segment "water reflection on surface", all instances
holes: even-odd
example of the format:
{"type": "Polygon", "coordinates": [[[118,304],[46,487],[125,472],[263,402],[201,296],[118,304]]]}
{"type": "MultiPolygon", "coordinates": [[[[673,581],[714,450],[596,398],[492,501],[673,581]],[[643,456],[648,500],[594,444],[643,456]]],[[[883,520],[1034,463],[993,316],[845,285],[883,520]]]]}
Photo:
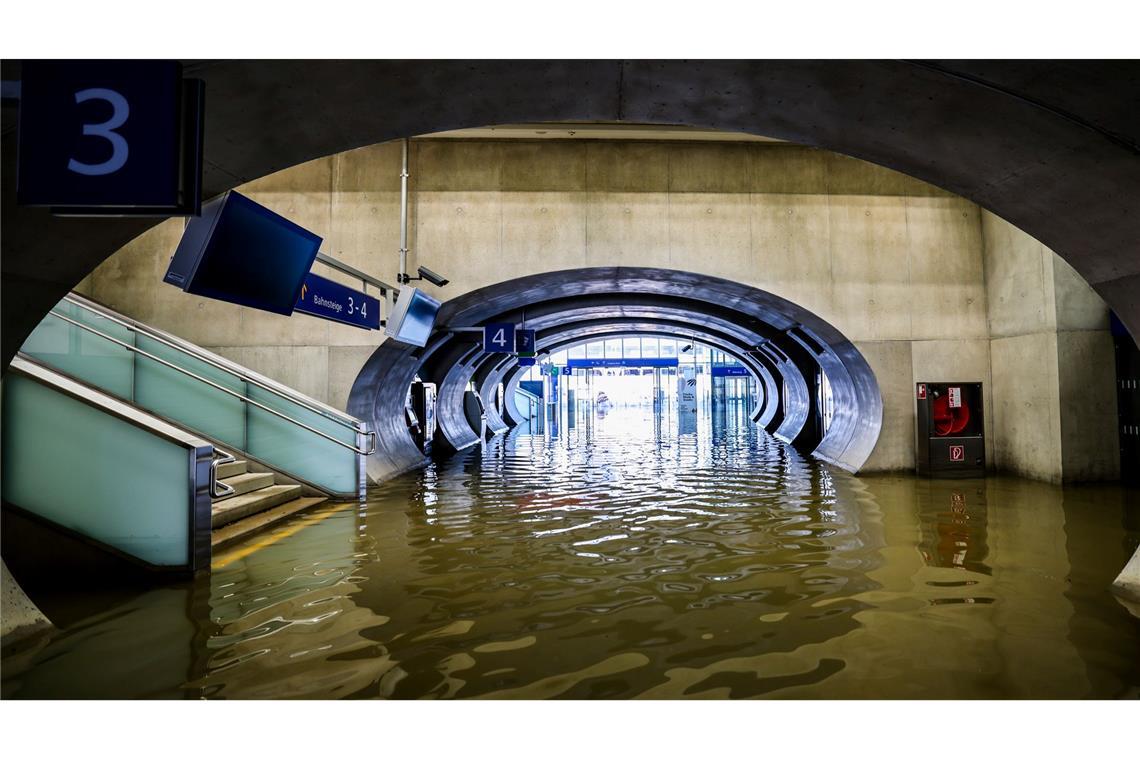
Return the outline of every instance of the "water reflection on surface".
{"type": "Polygon", "coordinates": [[[1112,486],[1064,488],[1006,477],[967,481],[928,481],[907,476],[855,477],[808,461],[745,421],[742,407],[702,416],[692,432],[679,434],[677,420],[638,409],[615,409],[604,418],[585,415],[552,439],[520,432],[371,490],[367,503],[326,506],[216,556],[212,575],[190,584],[112,600],[106,611],[77,620],[33,652],[4,661],[4,697],[69,696],[231,698],[306,697],[847,697],[1111,697],[1135,695],[1140,681],[1140,625],[1106,591],[1138,540],[1136,491],[1112,486]]]}

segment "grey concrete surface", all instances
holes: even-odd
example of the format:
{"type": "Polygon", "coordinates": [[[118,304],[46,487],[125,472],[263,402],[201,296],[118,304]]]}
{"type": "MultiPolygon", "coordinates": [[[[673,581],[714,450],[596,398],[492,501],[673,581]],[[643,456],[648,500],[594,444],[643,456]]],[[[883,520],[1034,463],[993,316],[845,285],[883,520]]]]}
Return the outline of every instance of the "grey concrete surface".
{"type": "Polygon", "coordinates": [[[981,218],[984,242],[992,388],[988,401],[993,416],[993,463],[1001,469],[1055,482],[1116,479],[1119,475],[1115,373],[1112,339],[1108,332],[1108,308],[1102,299],[1069,265],[1032,237],[986,211],[981,218]]]}
{"type": "MultiPolygon", "coordinates": [[[[1139,547],[1113,583],[1113,590],[1120,596],[1130,601],[1136,605],[1140,605],[1140,549],[1139,547]]],[[[1140,607],[1130,605],[1129,609],[1140,618],[1140,607]]]]}
{"type": "MultiPolygon", "coordinates": [[[[880,440],[865,466],[875,469],[913,468],[914,381],[955,380],[985,382],[989,464],[1049,479],[1077,478],[1112,477],[1110,418],[1102,365],[1107,309],[1090,285],[1041,243],[963,198],[878,166],[812,148],[772,143],[665,143],[442,139],[413,141],[411,155],[411,267],[425,263],[453,280],[446,288],[423,287],[445,301],[504,280],[599,262],[656,265],[727,278],[788,299],[821,317],[886,364],[876,368],[890,441],[880,440]],[[1053,376],[1065,350],[1081,361],[1067,364],[1065,428],[1035,428],[1016,376],[992,377],[990,353],[1012,347],[1000,339],[1061,330],[1099,333],[1056,343],[1053,376]],[[1065,458],[1045,452],[1043,441],[1058,453],[1066,430],[1080,434],[1065,458]],[[1008,393],[1019,394],[1021,405],[1000,405],[1008,393]]],[[[383,336],[299,315],[289,319],[190,296],[157,283],[181,232],[181,221],[169,221],[129,244],[84,281],[84,290],[131,315],[138,315],[342,409],[348,404],[349,388],[383,336]]],[[[397,259],[399,145],[390,142],[323,158],[261,179],[240,188],[257,200],[296,218],[326,238],[325,249],[357,267],[387,278],[397,259]]],[[[1000,356],[992,360],[1016,373],[1036,366],[1036,354],[1024,366],[1000,356]]],[[[1060,379],[1037,403],[1062,404],[1060,379]]]]}
{"type": "Polygon", "coordinates": [[[51,628],[52,624],[28,597],[8,569],[6,563],[0,562],[0,632],[0,644],[5,649],[28,637],[51,628]]]}

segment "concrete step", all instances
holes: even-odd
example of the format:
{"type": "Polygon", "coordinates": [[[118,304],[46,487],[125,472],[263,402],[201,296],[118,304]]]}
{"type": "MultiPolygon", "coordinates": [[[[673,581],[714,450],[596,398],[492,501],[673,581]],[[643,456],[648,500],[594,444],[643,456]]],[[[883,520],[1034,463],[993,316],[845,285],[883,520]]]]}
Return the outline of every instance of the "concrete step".
{"type": "Polygon", "coordinates": [[[234,494],[213,501],[216,503],[274,485],[275,479],[273,473],[244,473],[220,480],[220,482],[233,488],[234,494]]]}
{"type": "Polygon", "coordinates": [[[220,465],[217,468],[217,477],[220,479],[230,478],[248,472],[248,462],[245,460],[238,460],[234,462],[220,465]]]}
{"type": "Polygon", "coordinates": [[[304,497],[291,500],[280,505],[227,524],[214,531],[212,537],[212,547],[216,549],[236,541],[264,528],[268,527],[284,520],[302,511],[327,501],[327,497],[304,497]]]}
{"type": "Polygon", "coordinates": [[[212,510],[212,525],[214,529],[279,505],[301,496],[301,487],[297,485],[271,485],[261,489],[214,502],[212,510]]]}

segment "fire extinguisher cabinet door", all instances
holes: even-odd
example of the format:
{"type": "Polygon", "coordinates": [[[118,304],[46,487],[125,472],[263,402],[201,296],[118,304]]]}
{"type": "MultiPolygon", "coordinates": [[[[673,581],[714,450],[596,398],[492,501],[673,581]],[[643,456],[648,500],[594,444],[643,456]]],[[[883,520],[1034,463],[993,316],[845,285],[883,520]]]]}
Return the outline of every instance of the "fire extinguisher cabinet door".
{"type": "Polygon", "coordinates": [[[915,393],[917,408],[917,471],[920,476],[946,478],[972,478],[985,476],[985,448],[983,390],[980,382],[921,382],[916,385],[915,393]]]}

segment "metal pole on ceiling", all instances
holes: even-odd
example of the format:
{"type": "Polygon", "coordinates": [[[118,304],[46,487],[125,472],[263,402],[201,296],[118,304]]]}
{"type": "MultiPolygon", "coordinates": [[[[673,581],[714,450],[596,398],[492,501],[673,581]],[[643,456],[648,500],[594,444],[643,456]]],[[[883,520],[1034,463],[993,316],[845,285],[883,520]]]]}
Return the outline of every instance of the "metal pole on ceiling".
{"type": "Polygon", "coordinates": [[[402,142],[402,157],[400,211],[400,238],[398,284],[404,285],[409,283],[407,271],[408,239],[408,179],[409,175],[408,166],[409,141],[406,137],[402,142]]]}

